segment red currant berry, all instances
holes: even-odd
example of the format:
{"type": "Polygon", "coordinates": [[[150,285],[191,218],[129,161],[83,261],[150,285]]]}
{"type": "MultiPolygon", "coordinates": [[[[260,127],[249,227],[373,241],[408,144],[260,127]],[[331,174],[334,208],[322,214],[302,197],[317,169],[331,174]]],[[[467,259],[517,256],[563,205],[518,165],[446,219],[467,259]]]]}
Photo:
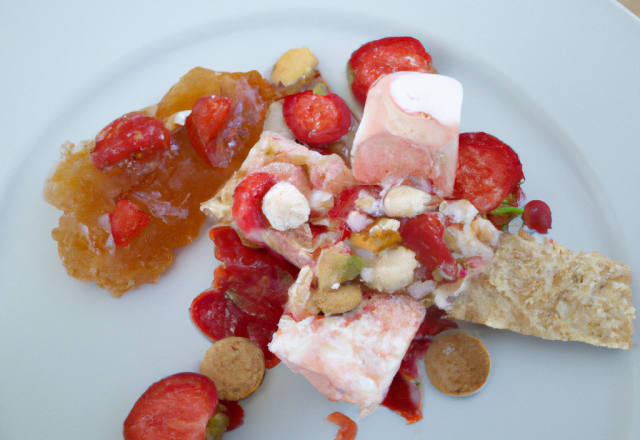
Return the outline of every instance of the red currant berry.
{"type": "Polygon", "coordinates": [[[552,218],[550,207],[544,202],[539,200],[532,200],[525,205],[522,217],[525,225],[529,228],[534,230],[539,233],[543,234],[547,233],[550,228],[551,230],[552,218]]]}

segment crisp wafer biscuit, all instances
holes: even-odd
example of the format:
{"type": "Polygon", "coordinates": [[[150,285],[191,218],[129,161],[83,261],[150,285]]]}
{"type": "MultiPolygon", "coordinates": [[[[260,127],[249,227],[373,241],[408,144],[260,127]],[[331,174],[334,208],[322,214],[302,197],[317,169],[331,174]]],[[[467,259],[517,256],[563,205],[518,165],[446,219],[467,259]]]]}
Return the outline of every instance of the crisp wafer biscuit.
{"type": "Polygon", "coordinates": [[[522,230],[517,234],[505,234],[501,237],[500,246],[495,256],[484,272],[473,278],[464,292],[453,303],[448,317],[484,324],[494,328],[505,329],[550,340],[573,340],[606,347],[628,349],[632,348],[634,310],[630,286],[632,278],[629,267],[597,253],[573,253],[562,246],[547,238],[541,243],[522,230]]]}

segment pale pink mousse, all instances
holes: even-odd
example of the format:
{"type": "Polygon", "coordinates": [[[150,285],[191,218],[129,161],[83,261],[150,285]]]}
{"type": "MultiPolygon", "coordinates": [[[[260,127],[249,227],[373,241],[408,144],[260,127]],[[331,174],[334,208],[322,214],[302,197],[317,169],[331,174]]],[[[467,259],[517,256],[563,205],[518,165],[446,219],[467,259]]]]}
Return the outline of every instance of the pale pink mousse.
{"type": "Polygon", "coordinates": [[[462,85],[455,79],[435,74],[412,72],[397,72],[382,77],[369,91],[361,123],[355,137],[352,152],[352,167],[355,178],[366,184],[394,184],[408,178],[431,187],[436,194],[446,197],[452,193],[455,179],[457,164],[459,127],[462,99],[462,85]]]}
{"type": "Polygon", "coordinates": [[[277,355],[292,371],[302,374],[321,392],[331,400],[340,400],[361,406],[359,418],[371,414],[382,402],[410,344],[424,318],[426,311],[424,304],[404,295],[377,294],[369,300],[365,300],[353,311],[337,316],[311,316],[296,322],[290,315],[283,315],[279,323],[279,328],[269,346],[270,351],[277,355]]]}

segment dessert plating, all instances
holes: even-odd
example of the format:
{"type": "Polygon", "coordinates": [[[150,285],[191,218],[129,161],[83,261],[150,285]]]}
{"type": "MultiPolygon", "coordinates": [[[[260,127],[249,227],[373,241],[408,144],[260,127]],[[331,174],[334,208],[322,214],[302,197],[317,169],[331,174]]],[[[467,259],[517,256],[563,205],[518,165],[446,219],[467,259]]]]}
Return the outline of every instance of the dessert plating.
{"type": "MultiPolygon", "coordinates": [[[[216,399],[242,400],[258,388],[266,369],[282,363],[302,374],[328,398],[360,405],[360,416],[370,415],[380,405],[388,406],[412,424],[422,418],[416,362],[426,355],[427,372],[438,390],[460,396],[480,389],[489,376],[489,354],[478,339],[458,331],[440,334],[458,325],[444,316],[553,340],[572,340],[614,348],[631,349],[635,311],[631,299],[629,267],[597,254],[574,254],[551,240],[537,241],[523,229],[514,234],[503,230],[518,214],[530,230],[545,234],[551,226],[551,210],[542,200],[524,204],[522,164],[512,148],[488,133],[459,133],[463,88],[455,79],[437,74],[421,42],[409,37],[392,37],[367,43],[353,53],[348,66],[353,94],[364,107],[362,121],[352,114],[343,99],[331,92],[317,69],[318,61],[308,48],[290,50],[278,61],[269,83],[256,72],[230,74],[195,68],[184,76],[157,105],[125,115],[105,127],[92,141],[63,145],[63,158],[45,186],[45,199],[65,212],[53,233],[66,271],[82,281],[94,281],[116,297],[145,283],[155,283],[172,258],[172,250],[193,240],[206,215],[216,223],[210,234],[223,265],[215,269],[213,285],[193,301],[190,314],[197,327],[216,343],[207,354],[201,370],[216,383],[198,376],[172,376],[149,388],[157,403],[137,403],[125,425],[125,432],[151,431],[136,424],[145,417],[140,407],[183,417],[176,403],[165,399],[166,384],[188,381],[191,396],[206,388],[206,406],[193,405],[198,425],[196,438],[204,429],[220,437],[230,423],[216,399]]],[[[329,418],[355,436],[355,423],[334,413],[329,418]]]]}

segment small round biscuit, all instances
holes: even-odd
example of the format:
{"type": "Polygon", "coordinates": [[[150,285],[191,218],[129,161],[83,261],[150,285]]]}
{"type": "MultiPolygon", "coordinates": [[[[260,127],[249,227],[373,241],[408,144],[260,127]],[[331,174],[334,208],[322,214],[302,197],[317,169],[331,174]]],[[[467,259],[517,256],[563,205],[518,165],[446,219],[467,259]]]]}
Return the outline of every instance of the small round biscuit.
{"type": "Polygon", "coordinates": [[[201,365],[201,373],[209,378],[215,383],[219,399],[224,400],[236,401],[244,399],[253,393],[261,384],[265,374],[265,362],[262,350],[249,339],[238,337],[229,337],[218,341],[207,350],[201,365]]]}
{"type": "Polygon", "coordinates": [[[325,314],[340,314],[348,312],[358,306],[362,299],[362,292],[360,284],[343,284],[337,289],[327,289],[319,290],[313,293],[313,300],[318,308],[325,314]]]}
{"type": "Polygon", "coordinates": [[[425,367],[430,380],[436,389],[446,394],[457,396],[467,395],[476,392],[482,387],[489,377],[491,363],[488,351],[479,339],[469,333],[459,330],[451,330],[442,333],[436,337],[428,349],[425,359],[425,367]]]}

